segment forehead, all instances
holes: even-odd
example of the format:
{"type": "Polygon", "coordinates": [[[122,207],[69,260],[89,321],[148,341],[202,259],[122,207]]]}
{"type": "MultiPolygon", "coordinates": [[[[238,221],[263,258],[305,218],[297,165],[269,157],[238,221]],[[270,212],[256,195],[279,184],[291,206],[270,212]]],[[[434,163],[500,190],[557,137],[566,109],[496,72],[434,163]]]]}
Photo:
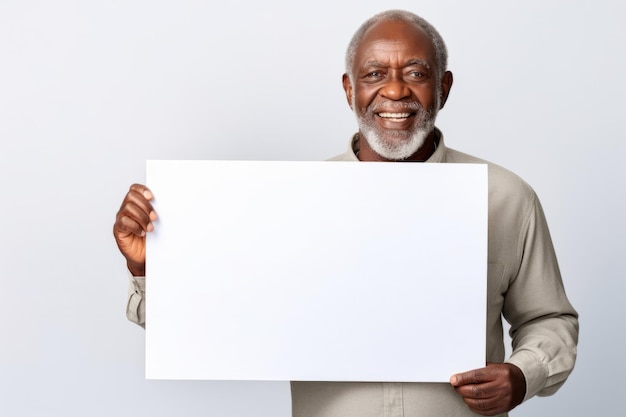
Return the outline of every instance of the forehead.
{"type": "Polygon", "coordinates": [[[423,29],[411,22],[392,20],[388,20],[375,23],[367,30],[357,48],[355,56],[355,66],[359,67],[371,61],[391,63],[390,60],[399,64],[416,59],[426,61],[431,67],[435,67],[435,52],[431,41],[423,29]]]}

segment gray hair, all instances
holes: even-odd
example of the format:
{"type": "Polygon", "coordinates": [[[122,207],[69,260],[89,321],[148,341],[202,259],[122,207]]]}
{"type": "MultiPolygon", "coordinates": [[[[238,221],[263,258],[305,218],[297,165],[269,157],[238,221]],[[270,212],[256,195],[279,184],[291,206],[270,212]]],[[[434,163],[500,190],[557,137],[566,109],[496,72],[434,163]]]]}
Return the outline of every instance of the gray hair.
{"type": "Polygon", "coordinates": [[[345,69],[348,76],[353,80],[353,68],[356,51],[363,37],[369,28],[378,22],[390,20],[409,22],[424,30],[431,42],[435,51],[435,57],[438,71],[437,76],[440,81],[447,68],[447,62],[448,56],[447,49],[442,37],[434,27],[427,21],[413,13],[402,10],[388,10],[375,15],[363,23],[355,33],[352,38],[347,48],[345,60],[345,69]]]}

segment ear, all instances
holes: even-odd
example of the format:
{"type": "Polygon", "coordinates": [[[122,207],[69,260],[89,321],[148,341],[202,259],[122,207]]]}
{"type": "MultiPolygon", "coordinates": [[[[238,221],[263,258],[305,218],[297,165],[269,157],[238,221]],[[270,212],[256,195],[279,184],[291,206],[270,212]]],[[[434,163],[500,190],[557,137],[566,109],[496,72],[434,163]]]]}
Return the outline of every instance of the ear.
{"type": "Polygon", "coordinates": [[[347,74],[343,74],[342,80],[343,86],[343,88],[345,92],[348,103],[351,109],[354,110],[352,101],[353,95],[353,87],[350,78],[347,74]]]}
{"type": "Polygon", "coordinates": [[[446,71],[443,76],[441,82],[441,97],[440,104],[439,108],[442,109],[446,102],[450,92],[453,82],[453,76],[450,71],[446,71]]]}

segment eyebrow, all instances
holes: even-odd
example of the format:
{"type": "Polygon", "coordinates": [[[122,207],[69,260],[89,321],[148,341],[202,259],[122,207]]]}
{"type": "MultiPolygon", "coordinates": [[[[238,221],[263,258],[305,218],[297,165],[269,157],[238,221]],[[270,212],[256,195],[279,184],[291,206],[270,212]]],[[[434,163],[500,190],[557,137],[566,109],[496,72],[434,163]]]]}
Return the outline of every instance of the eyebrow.
{"type": "Polygon", "coordinates": [[[428,69],[430,69],[430,67],[429,63],[423,60],[419,59],[413,59],[408,61],[406,66],[419,65],[426,67],[428,69]]]}
{"type": "Polygon", "coordinates": [[[365,66],[370,67],[383,67],[386,66],[382,63],[378,61],[372,60],[370,60],[365,63],[365,66]]]}
{"type": "MultiPolygon", "coordinates": [[[[419,59],[415,58],[417,59],[412,59],[406,62],[405,66],[410,66],[419,65],[424,67],[428,69],[430,69],[430,64],[427,62],[423,60],[419,59]]],[[[370,60],[365,63],[365,66],[370,67],[386,67],[387,65],[382,63],[382,62],[374,60],[370,60]]]]}

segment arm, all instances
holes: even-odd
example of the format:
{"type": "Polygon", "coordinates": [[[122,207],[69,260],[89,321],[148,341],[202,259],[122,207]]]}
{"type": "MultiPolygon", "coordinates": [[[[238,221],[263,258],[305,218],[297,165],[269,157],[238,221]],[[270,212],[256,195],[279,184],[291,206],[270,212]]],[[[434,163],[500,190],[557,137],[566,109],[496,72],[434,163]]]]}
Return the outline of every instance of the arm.
{"type": "Polygon", "coordinates": [[[113,233],[119,249],[126,260],[130,275],[130,280],[128,297],[127,312],[128,319],[144,327],[145,321],[145,310],[144,306],[145,290],[145,234],[154,230],[153,222],[157,216],[150,202],[154,197],[148,188],[142,185],[134,184],[129,189],[116,216],[116,220],[113,227],[113,233]]]}
{"type": "Polygon", "coordinates": [[[504,316],[511,325],[511,332],[513,352],[507,362],[515,365],[523,371],[526,379],[526,389],[525,400],[535,395],[544,396],[554,394],[565,381],[573,369],[576,359],[578,336],[578,315],[567,299],[544,214],[539,201],[535,198],[531,213],[528,217],[526,232],[521,238],[520,245],[523,251],[522,261],[516,277],[511,283],[505,299],[503,310],[504,316]]]}
{"type": "Polygon", "coordinates": [[[472,411],[485,415],[492,415],[508,411],[523,401],[535,395],[548,395],[553,393],[562,385],[574,366],[578,333],[577,314],[566,297],[551,240],[543,212],[535,195],[531,192],[531,200],[524,213],[517,244],[519,262],[516,270],[512,272],[504,297],[502,312],[511,325],[511,334],[513,341],[513,354],[504,364],[488,364],[487,367],[451,376],[450,382],[472,411]]]}

